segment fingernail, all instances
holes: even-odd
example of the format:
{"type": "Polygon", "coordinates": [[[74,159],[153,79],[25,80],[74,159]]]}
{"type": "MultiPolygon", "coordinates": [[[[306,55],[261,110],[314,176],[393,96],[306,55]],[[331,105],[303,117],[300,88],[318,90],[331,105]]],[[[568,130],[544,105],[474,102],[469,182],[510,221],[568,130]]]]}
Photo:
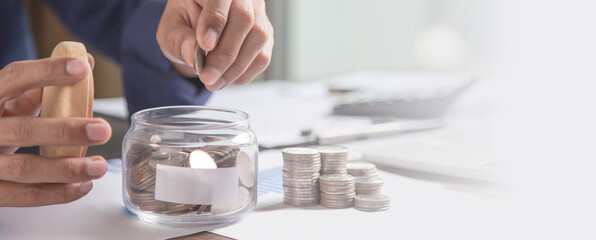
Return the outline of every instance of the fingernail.
{"type": "Polygon", "coordinates": [[[72,60],[68,61],[66,65],[66,72],[72,75],[78,75],[84,73],[86,67],[82,60],[75,59],[77,60],[72,60]]]}
{"type": "Polygon", "coordinates": [[[217,69],[209,67],[209,68],[206,69],[201,73],[200,78],[203,83],[207,85],[212,85],[216,83],[219,78],[220,78],[221,74],[217,69]]]}
{"type": "Polygon", "coordinates": [[[87,193],[91,190],[93,185],[91,181],[89,181],[87,182],[81,183],[80,187],[79,188],[79,189],[82,194],[86,194],[87,193]]]}
{"type": "Polygon", "coordinates": [[[91,68],[92,70],[94,67],[95,61],[93,56],[91,55],[93,54],[87,53],[88,61],[91,68]]]}
{"type": "Polygon", "coordinates": [[[194,48],[192,48],[193,42],[192,44],[192,40],[188,39],[182,43],[181,50],[181,55],[184,60],[186,64],[192,67],[193,65],[194,58],[193,53],[194,48]]]}
{"type": "Polygon", "coordinates": [[[222,77],[220,80],[220,82],[222,82],[221,86],[219,86],[218,91],[222,89],[228,85],[228,82],[222,77]]]}
{"type": "Polygon", "coordinates": [[[206,32],[203,37],[203,42],[206,46],[208,49],[206,50],[211,50],[216,47],[215,46],[217,39],[217,33],[214,29],[210,28],[206,31],[206,32]]]}
{"type": "Polygon", "coordinates": [[[103,160],[99,159],[90,159],[88,160],[87,161],[87,174],[90,176],[94,177],[104,175],[107,169],[106,163],[103,160]]]}
{"type": "Polygon", "coordinates": [[[216,89],[216,91],[218,91],[222,89],[226,84],[226,81],[223,79],[221,79],[218,81],[213,85],[214,89],[216,89]]]}
{"type": "Polygon", "coordinates": [[[101,122],[103,123],[93,123],[87,124],[86,129],[86,133],[88,137],[89,140],[94,141],[100,141],[104,140],[108,138],[110,134],[110,129],[109,124],[101,122]]]}

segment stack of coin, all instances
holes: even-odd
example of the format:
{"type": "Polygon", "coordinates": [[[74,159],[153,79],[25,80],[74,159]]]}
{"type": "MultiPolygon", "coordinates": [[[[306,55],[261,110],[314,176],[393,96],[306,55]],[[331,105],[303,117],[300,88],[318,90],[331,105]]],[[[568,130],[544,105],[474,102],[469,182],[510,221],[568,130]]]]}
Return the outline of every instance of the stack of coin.
{"type": "Polygon", "coordinates": [[[319,180],[321,193],[321,206],[329,208],[345,208],[352,207],[353,203],[353,199],[355,195],[355,179],[353,176],[345,174],[332,174],[328,175],[320,175],[319,180]]]}
{"type": "Polygon", "coordinates": [[[355,177],[373,177],[377,176],[377,169],[375,165],[371,163],[365,162],[349,162],[351,163],[347,163],[347,173],[355,177]]]}
{"type": "Polygon", "coordinates": [[[357,177],[356,179],[355,186],[356,194],[361,195],[373,195],[380,194],[381,192],[381,186],[382,188],[384,182],[382,178],[376,177],[357,177]]]}
{"type": "Polygon", "coordinates": [[[320,164],[320,155],[317,150],[309,148],[287,148],[282,150],[283,160],[284,158],[283,172],[284,204],[295,206],[310,206],[317,205],[320,199],[318,183],[318,178],[320,175],[321,162],[320,164]]]}
{"type": "Polygon", "coordinates": [[[333,145],[325,145],[323,146],[319,146],[315,147],[319,152],[321,156],[321,175],[328,174],[347,174],[346,165],[348,154],[348,150],[346,147],[333,145]]]}
{"type": "Polygon", "coordinates": [[[354,208],[358,210],[371,212],[382,211],[388,210],[390,206],[390,200],[388,196],[378,194],[376,195],[356,195],[354,198],[354,208]]]}

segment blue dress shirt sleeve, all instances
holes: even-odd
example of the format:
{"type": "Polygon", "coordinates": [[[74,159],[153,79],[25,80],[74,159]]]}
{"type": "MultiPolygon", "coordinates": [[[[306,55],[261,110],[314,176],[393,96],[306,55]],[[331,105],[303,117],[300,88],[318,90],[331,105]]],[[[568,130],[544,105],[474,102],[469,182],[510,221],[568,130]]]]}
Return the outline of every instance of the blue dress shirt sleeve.
{"type": "Polygon", "coordinates": [[[211,94],[197,78],[190,79],[182,77],[162,54],[157,43],[155,35],[160,18],[166,4],[166,0],[49,0],[48,2],[67,27],[87,45],[109,56],[121,64],[123,71],[124,88],[130,114],[140,110],[153,107],[173,105],[204,105],[211,94]]]}

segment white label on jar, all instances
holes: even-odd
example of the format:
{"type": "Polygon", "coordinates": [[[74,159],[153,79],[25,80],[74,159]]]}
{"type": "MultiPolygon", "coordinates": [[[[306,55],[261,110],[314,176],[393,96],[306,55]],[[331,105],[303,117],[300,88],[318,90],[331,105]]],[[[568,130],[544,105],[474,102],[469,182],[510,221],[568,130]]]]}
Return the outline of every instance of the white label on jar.
{"type": "Polygon", "coordinates": [[[237,167],[209,169],[197,169],[157,164],[156,173],[155,199],[162,201],[185,204],[202,204],[206,205],[219,204],[227,204],[236,203],[238,199],[238,171],[237,167]]]}

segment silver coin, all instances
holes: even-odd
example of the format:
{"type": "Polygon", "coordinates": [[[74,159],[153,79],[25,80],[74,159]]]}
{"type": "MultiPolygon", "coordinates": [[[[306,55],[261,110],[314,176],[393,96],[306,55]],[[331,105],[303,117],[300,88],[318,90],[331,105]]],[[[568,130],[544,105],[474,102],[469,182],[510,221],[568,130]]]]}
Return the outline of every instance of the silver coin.
{"type": "Polygon", "coordinates": [[[353,206],[353,202],[334,203],[328,202],[330,201],[322,200],[321,201],[321,206],[328,208],[337,209],[349,208],[353,206]]]}
{"type": "Polygon", "coordinates": [[[347,174],[347,172],[344,168],[344,170],[339,169],[341,170],[333,169],[335,170],[321,170],[321,172],[323,175],[328,174],[347,174]]]}
{"type": "Polygon", "coordinates": [[[374,177],[357,177],[355,183],[356,187],[365,187],[363,188],[370,187],[380,187],[384,184],[384,180],[382,178],[374,177]]]}
{"type": "Polygon", "coordinates": [[[319,179],[321,183],[326,182],[324,183],[341,182],[350,182],[355,181],[355,178],[353,176],[346,174],[331,174],[329,175],[321,175],[319,178],[319,179]]]}
{"type": "Polygon", "coordinates": [[[289,194],[294,194],[299,195],[297,194],[311,195],[315,195],[319,194],[319,193],[318,189],[311,190],[309,189],[300,190],[296,189],[292,190],[285,188],[284,189],[284,193],[289,194]]]}
{"type": "Polygon", "coordinates": [[[154,134],[150,136],[149,141],[152,143],[158,143],[162,141],[162,140],[161,136],[157,134],[154,134]]]}
{"type": "Polygon", "coordinates": [[[167,202],[166,205],[168,209],[171,213],[178,213],[185,212],[189,210],[195,206],[196,205],[190,204],[182,204],[167,202]]]}
{"type": "Polygon", "coordinates": [[[356,194],[359,195],[374,195],[381,194],[381,188],[371,189],[360,189],[356,188],[356,194]]]}
{"type": "Polygon", "coordinates": [[[330,189],[320,188],[320,192],[322,193],[331,194],[346,194],[350,193],[353,194],[355,193],[355,190],[353,189],[330,189]]]}
{"type": "Polygon", "coordinates": [[[389,197],[385,195],[356,195],[355,198],[355,200],[363,203],[372,205],[379,204],[384,204],[390,201],[389,197]]]}
{"type": "Polygon", "coordinates": [[[314,149],[318,150],[321,154],[347,154],[348,152],[348,148],[342,146],[334,145],[322,145],[314,147],[314,149]]]}
{"type": "Polygon", "coordinates": [[[283,155],[284,154],[295,155],[317,155],[320,153],[316,150],[311,148],[293,147],[291,148],[286,148],[282,150],[283,155]]]}
{"type": "Polygon", "coordinates": [[[188,161],[189,165],[190,168],[205,169],[214,169],[218,168],[213,158],[207,153],[201,150],[195,150],[190,153],[188,157],[188,161]]]}
{"type": "Polygon", "coordinates": [[[196,74],[199,75],[202,73],[204,66],[205,57],[205,53],[200,47],[197,42],[195,46],[194,53],[194,69],[196,74]]]}
{"type": "Polygon", "coordinates": [[[363,162],[349,162],[351,163],[347,163],[347,169],[349,174],[355,176],[359,177],[362,176],[376,176],[377,174],[377,169],[375,165],[371,163],[363,162]]]}
{"type": "Polygon", "coordinates": [[[303,201],[291,199],[288,199],[284,198],[284,204],[294,206],[304,207],[309,206],[314,206],[319,204],[319,200],[307,200],[303,201]]]}
{"type": "Polygon", "coordinates": [[[198,208],[196,210],[196,214],[200,214],[204,211],[206,210],[207,206],[211,207],[209,206],[211,205],[198,205],[198,208]]]}
{"type": "Polygon", "coordinates": [[[244,186],[248,188],[250,188],[254,186],[255,178],[254,169],[249,155],[242,151],[240,151],[236,157],[236,166],[238,166],[240,183],[244,186]]]}
{"type": "Polygon", "coordinates": [[[136,165],[150,157],[151,153],[154,149],[151,147],[144,144],[142,144],[136,143],[138,144],[133,144],[128,150],[126,157],[127,157],[127,162],[129,167],[136,165]]]}

